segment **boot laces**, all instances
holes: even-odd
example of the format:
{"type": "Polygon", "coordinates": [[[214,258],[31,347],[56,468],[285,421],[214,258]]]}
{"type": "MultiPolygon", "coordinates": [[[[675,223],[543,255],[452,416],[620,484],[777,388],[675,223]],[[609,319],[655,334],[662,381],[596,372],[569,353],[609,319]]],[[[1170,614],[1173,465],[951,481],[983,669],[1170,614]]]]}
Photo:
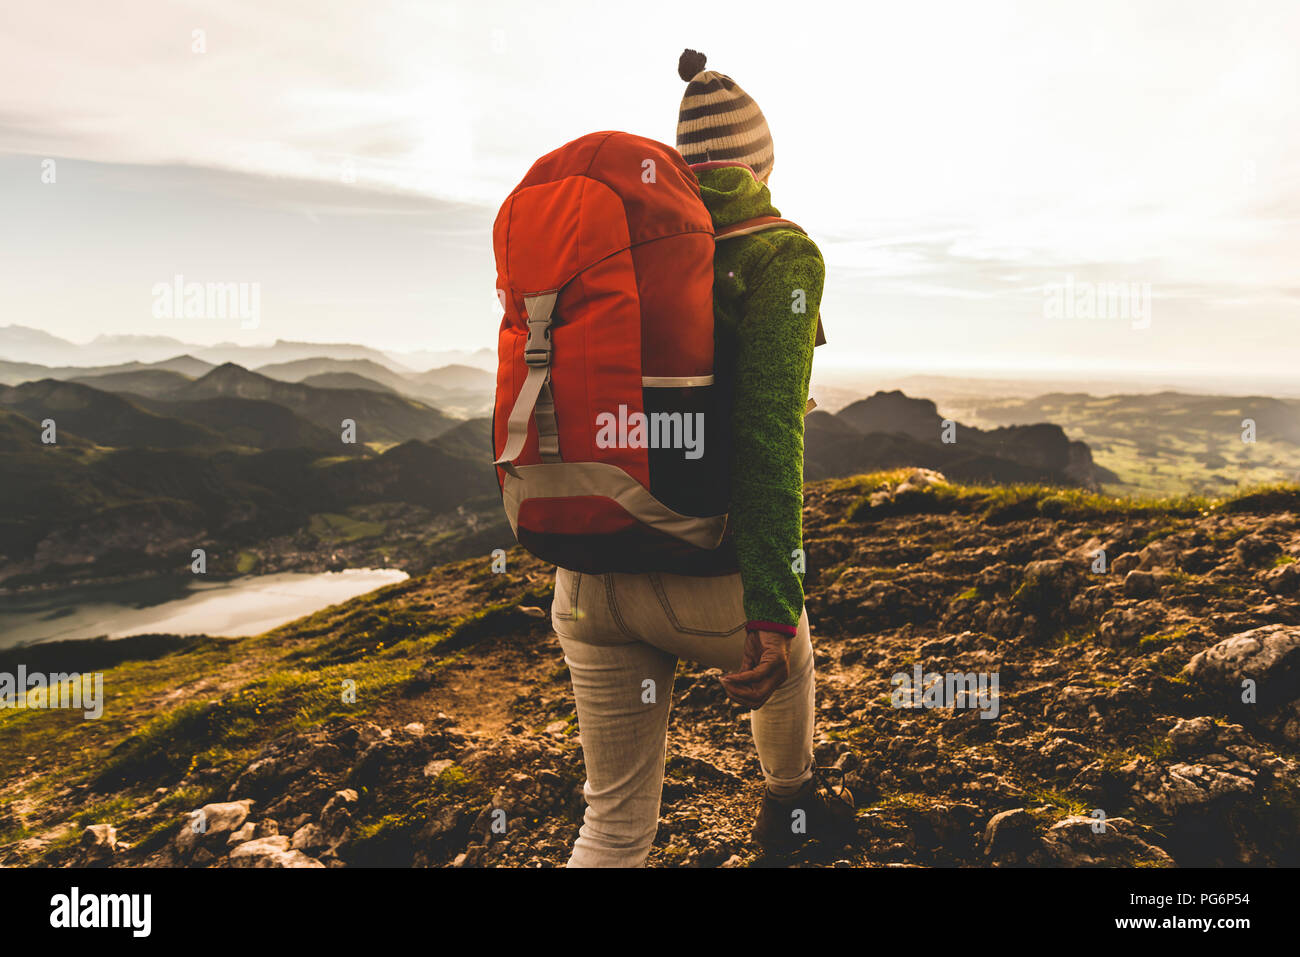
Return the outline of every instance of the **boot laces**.
{"type": "Polygon", "coordinates": [[[842,768],[814,764],[813,773],[814,788],[825,793],[831,798],[843,804],[847,807],[853,808],[853,803],[845,783],[845,773],[842,768]],[[837,785],[831,783],[827,778],[834,777],[839,781],[837,785]]]}

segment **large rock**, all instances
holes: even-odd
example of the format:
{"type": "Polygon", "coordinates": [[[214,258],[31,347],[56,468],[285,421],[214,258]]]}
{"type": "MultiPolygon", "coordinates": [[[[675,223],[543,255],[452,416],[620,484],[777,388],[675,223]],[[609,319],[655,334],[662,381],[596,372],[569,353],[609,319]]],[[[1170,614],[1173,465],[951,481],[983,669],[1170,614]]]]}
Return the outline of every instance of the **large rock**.
{"type": "Polygon", "coordinates": [[[199,814],[186,817],[175,840],[175,849],[183,858],[188,857],[201,847],[210,849],[224,846],[231,833],[239,829],[247,820],[254,802],[250,799],[208,804],[199,809],[199,814]]]}
{"type": "Polygon", "coordinates": [[[1271,592],[1277,595],[1290,595],[1300,592],[1300,563],[1289,563],[1271,569],[1264,573],[1261,577],[1266,588],[1271,592]]]}
{"type": "Polygon", "coordinates": [[[1300,627],[1275,624],[1246,631],[1228,638],[1194,656],[1183,671],[1187,676],[1202,684],[1239,687],[1242,679],[1251,678],[1260,683],[1276,681],[1300,670],[1300,627]]]}
{"type": "Polygon", "coordinates": [[[328,839],[324,832],[318,824],[310,823],[297,829],[293,834],[291,840],[291,846],[297,850],[308,851],[322,849],[328,845],[328,839]]]}
{"type": "Polygon", "coordinates": [[[80,841],[83,863],[89,865],[102,864],[112,859],[117,850],[117,835],[116,828],[107,824],[93,824],[84,829],[80,841]]]}
{"type": "Polygon", "coordinates": [[[1157,581],[1155,576],[1152,572],[1135,568],[1126,575],[1123,582],[1123,589],[1126,596],[1134,598],[1149,598],[1157,593],[1157,581]]]}
{"type": "Polygon", "coordinates": [[[1210,805],[1249,796],[1256,790],[1258,771],[1244,762],[1218,756],[1214,762],[1182,762],[1165,766],[1141,760],[1128,764],[1123,770],[1134,778],[1134,804],[1139,807],[1152,808],[1171,818],[1188,811],[1198,811],[1210,805]]]}
{"type": "Polygon", "coordinates": [[[1035,841],[1038,824],[1031,814],[1024,808],[1016,808],[995,814],[986,825],[983,836],[984,854],[995,859],[1007,857],[1017,857],[1028,851],[1035,841]]]}
{"type": "Polygon", "coordinates": [[[296,849],[290,848],[290,838],[284,835],[275,835],[250,841],[236,846],[230,855],[230,866],[238,868],[323,868],[325,865],[296,849]]]}
{"type": "Polygon", "coordinates": [[[227,838],[227,845],[230,847],[252,840],[257,836],[258,825],[251,821],[246,821],[239,828],[229,834],[227,838]]]}
{"type": "Polygon", "coordinates": [[[1195,655],[1183,669],[1183,674],[1203,687],[1223,695],[1228,708],[1294,744],[1300,743],[1300,626],[1272,624],[1234,635],[1195,655]],[[1254,682],[1254,701],[1243,702],[1244,683],[1247,679],[1254,682]]]}
{"type": "Polygon", "coordinates": [[[338,790],[329,800],[322,809],[320,826],[325,836],[330,839],[329,843],[336,843],[346,830],[351,821],[359,800],[359,795],[353,788],[338,790]]]}
{"type": "Polygon", "coordinates": [[[1190,718],[1180,718],[1168,734],[1168,738],[1177,753],[1182,754],[1204,753],[1215,745],[1219,737],[1218,730],[1213,718],[1202,716],[1190,718]]]}
{"type": "Polygon", "coordinates": [[[1142,830],[1125,818],[1118,817],[1105,820],[1101,825],[1092,817],[1072,815],[1052,825],[1043,838],[1030,863],[1072,867],[1109,867],[1142,865],[1172,867],[1176,864],[1169,853],[1138,836],[1142,830]]]}
{"type": "Polygon", "coordinates": [[[1156,602],[1147,601],[1130,607],[1120,607],[1112,608],[1104,613],[1099,623],[1097,636],[1100,643],[1109,647],[1122,647],[1135,644],[1142,637],[1159,631],[1165,622],[1164,609],[1156,602]]]}
{"type": "Polygon", "coordinates": [[[1276,559],[1282,552],[1282,548],[1278,543],[1257,533],[1253,533],[1243,537],[1235,543],[1234,551],[1245,565],[1257,565],[1276,559]]]}

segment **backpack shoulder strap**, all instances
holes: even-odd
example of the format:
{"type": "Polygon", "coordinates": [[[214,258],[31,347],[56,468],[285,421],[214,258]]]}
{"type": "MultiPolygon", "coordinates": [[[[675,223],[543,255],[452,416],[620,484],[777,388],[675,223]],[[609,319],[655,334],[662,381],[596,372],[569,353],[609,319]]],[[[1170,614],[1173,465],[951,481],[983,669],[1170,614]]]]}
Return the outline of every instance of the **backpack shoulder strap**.
{"type": "MultiPolygon", "coordinates": [[[[806,235],[805,231],[794,222],[775,216],[761,216],[739,222],[715,231],[715,243],[729,239],[775,228],[792,229],[806,235]]],[[[819,310],[817,318],[817,328],[815,346],[821,346],[827,342],[819,310]]]]}
{"type": "Polygon", "coordinates": [[[715,231],[715,241],[720,241],[761,231],[774,228],[782,228],[791,229],[803,233],[803,229],[794,222],[775,216],[761,216],[739,222],[715,231]]]}

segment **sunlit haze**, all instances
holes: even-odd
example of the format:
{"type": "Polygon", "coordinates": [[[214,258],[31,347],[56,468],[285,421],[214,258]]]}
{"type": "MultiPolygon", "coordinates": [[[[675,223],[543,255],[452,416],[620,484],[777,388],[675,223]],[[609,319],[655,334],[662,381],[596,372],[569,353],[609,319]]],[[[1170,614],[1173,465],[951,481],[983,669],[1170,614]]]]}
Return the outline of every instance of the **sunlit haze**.
{"type": "Polygon", "coordinates": [[[623,129],[672,143],[682,84],[674,69],[683,46],[700,49],[759,102],[775,136],[774,203],[819,241],[828,267],[823,313],[830,344],[817,354],[823,369],[870,365],[917,372],[995,370],[1092,376],[1145,373],[1242,377],[1291,375],[1300,351],[1300,6],[1290,2],[779,4],[718,4],[220,2],[11,4],[0,40],[0,319],[82,342],[101,334],[168,335],[187,342],[349,341],[397,351],[490,347],[498,320],[489,229],[497,207],[537,156],[592,129],[623,129]],[[197,281],[260,283],[261,322],[156,317],[150,290],[178,275],[197,281]],[[1118,316],[1052,312],[1052,296],[1108,283],[1145,293],[1145,308],[1118,316]]]}

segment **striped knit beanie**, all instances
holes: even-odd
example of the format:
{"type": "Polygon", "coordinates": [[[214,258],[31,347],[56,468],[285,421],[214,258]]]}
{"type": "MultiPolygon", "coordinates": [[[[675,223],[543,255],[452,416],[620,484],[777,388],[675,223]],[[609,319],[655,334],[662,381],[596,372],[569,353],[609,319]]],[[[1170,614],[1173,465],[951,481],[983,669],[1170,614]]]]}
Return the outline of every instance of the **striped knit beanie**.
{"type": "Polygon", "coordinates": [[[688,164],[725,160],[743,162],[753,169],[756,179],[766,183],[774,164],[773,142],[765,119],[756,102],[730,77],[714,71],[704,71],[706,56],[687,48],[679,58],[678,73],[688,84],[680,109],[676,137],[676,147],[688,164]]]}

